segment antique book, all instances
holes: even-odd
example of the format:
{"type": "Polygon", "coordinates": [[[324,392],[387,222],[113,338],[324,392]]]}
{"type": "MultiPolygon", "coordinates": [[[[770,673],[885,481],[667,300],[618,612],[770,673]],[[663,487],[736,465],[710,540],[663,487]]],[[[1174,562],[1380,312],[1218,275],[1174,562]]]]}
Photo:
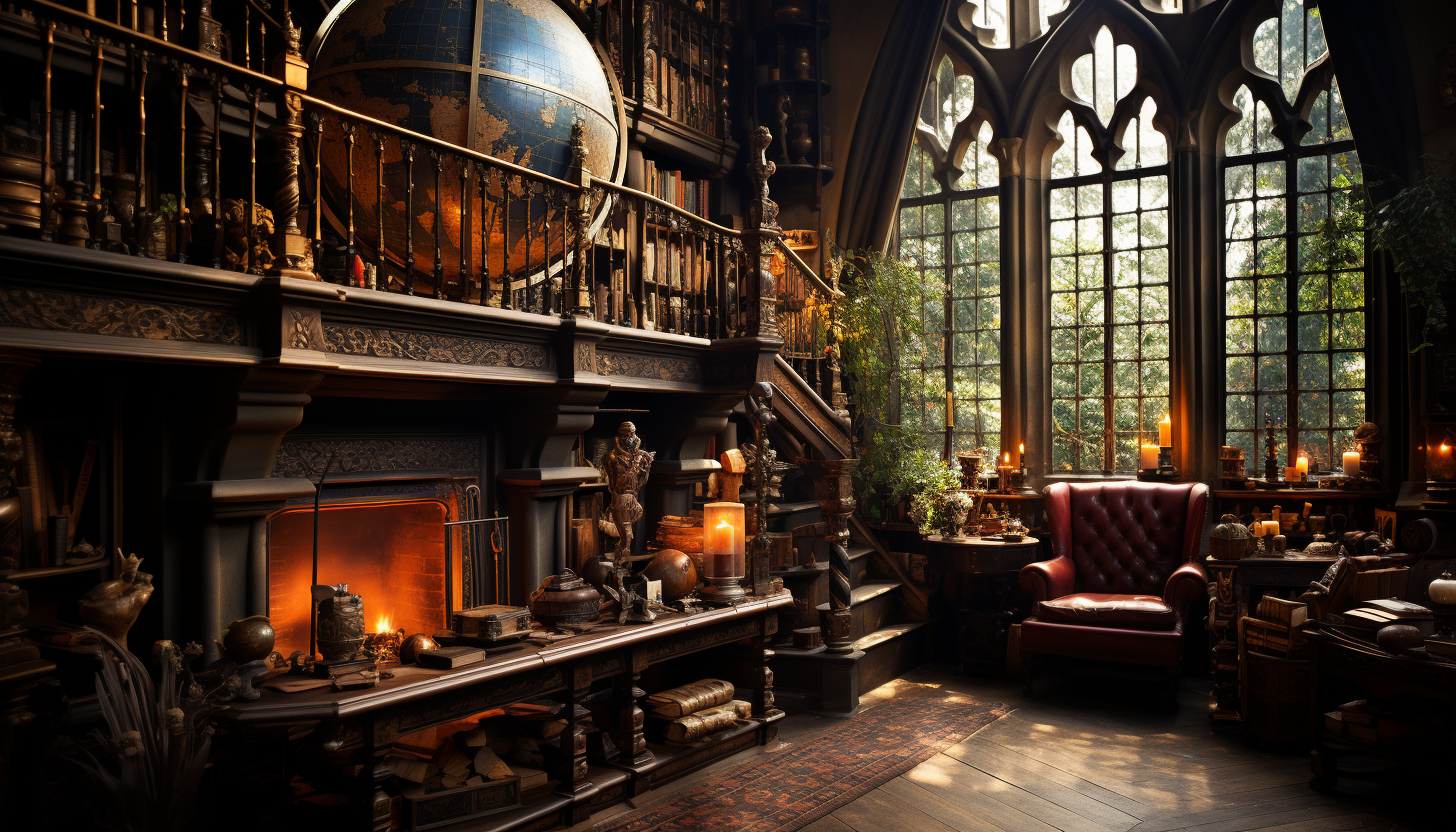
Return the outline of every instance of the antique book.
{"type": "Polygon", "coordinates": [[[1307,618],[1307,606],[1303,602],[1291,601],[1272,596],[1266,596],[1260,600],[1257,609],[1257,617],[1269,621],[1277,621],[1293,627],[1302,624],[1307,618]]]}
{"type": "Polygon", "coordinates": [[[728,702],[733,697],[734,687],[730,682],[717,679],[705,679],[697,682],[650,695],[646,700],[649,713],[657,717],[676,718],[681,717],[728,702]]]}
{"type": "Polygon", "coordinates": [[[751,713],[751,704],[741,700],[733,700],[728,703],[684,716],[667,722],[662,728],[664,739],[672,743],[683,743],[692,742],[710,734],[732,727],[740,719],[747,718],[751,713]]]}
{"type": "Polygon", "coordinates": [[[455,668],[482,661],[486,656],[485,651],[475,648],[458,646],[456,647],[445,647],[433,650],[424,650],[419,652],[418,661],[420,665],[433,668],[455,668]]]}

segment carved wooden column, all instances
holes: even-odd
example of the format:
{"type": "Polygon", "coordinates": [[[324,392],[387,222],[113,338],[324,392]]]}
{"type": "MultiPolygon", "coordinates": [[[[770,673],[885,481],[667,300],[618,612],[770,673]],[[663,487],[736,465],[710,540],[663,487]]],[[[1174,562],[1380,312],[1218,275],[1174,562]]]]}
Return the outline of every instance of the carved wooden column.
{"type": "Polygon", "coordinates": [[[277,254],[272,273],[276,275],[315,280],[312,245],[298,225],[298,213],[302,201],[300,181],[300,142],[305,133],[302,117],[303,103],[300,93],[307,88],[308,66],[300,51],[300,32],[290,13],[285,16],[286,48],[275,61],[274,72],[285,84],[279,124],[274,128],[277,136],[280,177],[274,200],[277,254]]]}
{"type": "Polygon", "coordinates": [[[638,702],[647,694],[640,687],[640,679],[648,664],[644,651],[635,648],[632,652],[630,673],[617,674],[615,696],[619,720],[615,737],[620,755],[619,762],[624,765],[642,766],[652,762],[656,757],[647,749],[644,730],[645,716],[638,702]]]}
{"type": "Polygon", "coordinates": [[[775,282],[770,266],[775,246],[781,236],[781,230],[777,222],[778,206],[769,196],[768,180],[776,170],[776,164],[767,160],[765,151],[772,141],[772,136],[767,126],[759,126],[750,139],[751,151],[748,166],[752,187],[748,212],[748,226],[742,235],[750,270],[757,268],[757,275],[745,275],[739,290],[745,292],[748,303],[745,335],[773,338],[779,338],[776,309],[775,282]]]}
{"type": "Polygon", "coordinates": [[[821,512],[829,527],[825,540],[830,543],[829,577],[830,609],[821,622],[828,653],[852,653],[851,624],[852,589],[850,582],[851,569],[847,548],[849,538],[848,521],[856,506],[853,490],[853,474],[859,461],[855,459],[829,460],[800,459],[799,465],[813,480],[821,512]]]}
{"type": "Polygon", "coordinates": [[[581,794],[591,788],[588,767],[586,734],[590,718],[587,710],[581,703],[590,691],[592,673],[591,663],[588,659],[573,663],[566,672],[568,686],[563,698],[564,702],[563,715],[568,725],[559,736],[561,755],[560,784],[556,790],[558,794],[571,795],[581,794]]]}

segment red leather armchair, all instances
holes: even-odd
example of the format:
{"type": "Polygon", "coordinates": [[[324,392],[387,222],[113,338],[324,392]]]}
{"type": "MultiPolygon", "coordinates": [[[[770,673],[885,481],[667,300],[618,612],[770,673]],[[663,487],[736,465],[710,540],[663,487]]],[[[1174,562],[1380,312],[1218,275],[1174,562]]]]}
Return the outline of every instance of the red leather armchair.
{"type": "Polygon", "coordinates": [[[1051,485],[1045,489],[1045,510],[1055,558],[1021,568],[1018,581],[1036,603],[1033,615],[1021,624],[1020,646],[1029,694],[1034,684],[1038,653],[1162,667],[1168,670],[1171,694],[1181,662],[1184,616],[1189,604],[1207,595],[1206,575],[1198,559],[1208,495],[1205,484],[1122,482],[1051,485]]]}

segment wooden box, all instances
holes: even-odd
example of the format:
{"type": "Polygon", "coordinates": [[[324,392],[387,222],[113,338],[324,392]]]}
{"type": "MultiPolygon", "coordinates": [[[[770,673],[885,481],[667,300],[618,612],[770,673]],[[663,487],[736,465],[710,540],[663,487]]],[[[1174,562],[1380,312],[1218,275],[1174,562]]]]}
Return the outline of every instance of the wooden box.
{"type": "Polygon", "coordinates": [[[528,608],[503,605],[488,605],[454,613],[452,617],[453,630],[456,635],[463,637],[490,640],[505,638],[512,638],[529,631],[531,622],[528,608]]]}
{"type": "Polygon", "coordinates": [[[521,805],[519,776],[490,781],[472,786],[464,786],[428,793],[423,788],[406,790],[403,794],[405,814],[410,830],[423,830],[517,808],[521,805]]]}

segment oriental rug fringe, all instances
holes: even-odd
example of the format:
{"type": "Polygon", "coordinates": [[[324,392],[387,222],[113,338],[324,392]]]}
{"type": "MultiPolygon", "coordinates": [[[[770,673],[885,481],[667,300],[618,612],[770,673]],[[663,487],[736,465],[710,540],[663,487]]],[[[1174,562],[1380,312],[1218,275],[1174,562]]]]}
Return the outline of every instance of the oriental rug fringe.
{"type": "Polygon", "coordinates": [[[686,789],[660,803],[616,815],[592,827],[591,832],[792,832],[825,816],[914,767],[1012,711],[1005,705],[980,703],[964,695],[920,685],[903,684],[891,700],[876,705],[802,743],[794,743],[783,750],[755,757],[752,761],[686,789]]]}

